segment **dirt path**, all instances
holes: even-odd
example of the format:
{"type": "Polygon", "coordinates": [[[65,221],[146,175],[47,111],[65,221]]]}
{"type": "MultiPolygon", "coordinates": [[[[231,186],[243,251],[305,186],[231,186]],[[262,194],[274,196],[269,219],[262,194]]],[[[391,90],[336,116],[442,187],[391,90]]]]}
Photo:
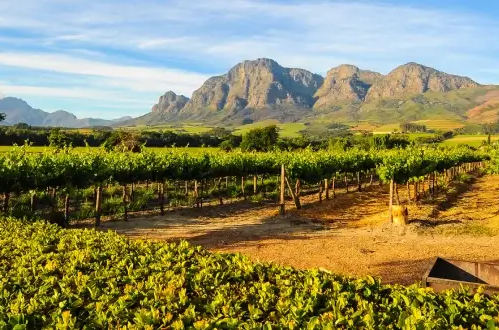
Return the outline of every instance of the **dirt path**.
{"type": "Polygon", "coordinates": [[[171,212],[164,216],[148,217],[132,219],[128,222],[108,222],[103,224],[103,229],[111,229],[130,237],[160,240],[172,240],[185,239],[214,251],[240,252],[256,260],[269,261],[301,268],[324,268],[347,275],[368,275],[381,276],[384,282],[411,283],[420,279],[430,259],[439,256],[451,258],[487,261],[499,261],[499,236],[478,236],[482,232],[471,230],[469,235],[462,235],[462,228],[476,228],[478,224],[487,228],[499,228],[499,176],[478,177],[472,184],[462,186],[450,193],[435,200],[409,206],[410,217],[414,222],[404,228],[394,228],[386,223],[388,194],[386,187],[373,186],[362,192],[339,193],[336,199],[317,203],[317,195],[304,198],[304,209],[296,211],[290,203],[286,217],[278,217],[276,204],[254,204],[246,203],[209,207],[202,210],[182,210],[171,212]]]}

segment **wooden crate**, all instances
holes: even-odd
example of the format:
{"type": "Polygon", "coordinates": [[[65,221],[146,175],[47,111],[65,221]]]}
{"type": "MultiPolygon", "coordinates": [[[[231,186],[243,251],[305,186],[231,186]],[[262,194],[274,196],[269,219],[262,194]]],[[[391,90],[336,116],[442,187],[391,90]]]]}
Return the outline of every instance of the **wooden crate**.
{"type": "Polygon", "coordinates": [[[432,262],[423,276],[422,280],[423,286],[433,288],[437,293],[447,289],[458,289],[462,286],[468,287],[475,291],[479,286],[483,286],[487,294],[495,294],[499,293],[499,264],[477,262],[438,258],[437,256],[432,262]]]}

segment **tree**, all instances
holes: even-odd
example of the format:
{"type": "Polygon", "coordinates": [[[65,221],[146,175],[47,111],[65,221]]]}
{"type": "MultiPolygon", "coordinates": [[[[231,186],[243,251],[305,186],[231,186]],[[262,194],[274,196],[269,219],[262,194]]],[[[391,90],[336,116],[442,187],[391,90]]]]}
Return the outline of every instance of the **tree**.
{"type": "Polygon", "coordinates": [[[242,150],[247,151],[268,151],[274,148],[277,142],[278,138],[278,129],[276,125],[272,125],[264,128],[259,128],[253,129],[243,136],[242,141],[240,146],[242,150]]]}
{"type": "Polygon", "coordinates": [[[5,120],[6,118],[6,114],[4,113],[0,113],[0,122],[5,120]]]}
{"type": "Polygon", "coordinates": [[[62,149],[70,145],[70,141],[66,134],[63,133],[59,128],[55,128],[50,131],[50,134],[48,138],[49,144],[52,147],[54,147],[58,149],[62,149]]]}
{"type": "Polygon", "coordinates": [[[125,131],[114,131],[109,137],[103,144],[103,146],[107,151],[116,150],[125,151],[140,152],[142,148],[141,147],[141,143],[140,138],[137,133],[133,132],[125,131]]]}
{"type": "Polygon", "coordinates": [[[242,137],[241,136],[229,134],[229,135],[226,140],[223,141],[220,145],[220,147],[222,150],[229,151],[239,147],[242,141],[242,137]]]}

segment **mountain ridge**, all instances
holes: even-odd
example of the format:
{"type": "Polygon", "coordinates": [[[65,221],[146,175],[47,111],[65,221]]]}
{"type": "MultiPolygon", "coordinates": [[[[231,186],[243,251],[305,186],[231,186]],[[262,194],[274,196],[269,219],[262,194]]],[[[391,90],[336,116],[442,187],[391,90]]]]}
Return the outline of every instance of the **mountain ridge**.
{"type": "Polygon", "coordinates": [[[6,115],[6,120],[2,122],[2,124],[13,125],[13,124],[24,123],[34,126],[79,128],[97,126],[109,126],[132,119],[132,118],[128,116],[117,119],[109,120],[94,118],[78,118],[73,114],[63,110],[59,110],[51,113],[31,107],[27,102],[19,98],[9,96],[0,99],[0,112],[5,113],[6,115]]]}
{"type": "Polygon", "coordinates": [[[211,124],[229,124],[247,121],[257,121],[269,119],[276,119],[280,121],[328,120],[328,116],[336,120],[345,121],[372,120],[381,122],[392,117],[402,119],[424,119],[439,115],[466,120],[468,108],[478,105],[479,101],[460,99],[455,104],[448,100],[426,100],[431,93],[450,94],[460,91],[482,91],[486,87],[466,77],[449,74],[421,64],[411,62],[398,66],[385,75],[349,64],[343,64],[328,70],[325,77],[303,69],[283,67],[272,59],[260,58],[241,62],[232,67],[225,74],[209,77],[192,95],[181,109],[176,103],[172,110],[161,111],[161,97],[158,104],[153,107],[153,111],[129,122],[131,124],[152,124],[160,122],[175,122],[189,120],[201,120],[211,124]]]}

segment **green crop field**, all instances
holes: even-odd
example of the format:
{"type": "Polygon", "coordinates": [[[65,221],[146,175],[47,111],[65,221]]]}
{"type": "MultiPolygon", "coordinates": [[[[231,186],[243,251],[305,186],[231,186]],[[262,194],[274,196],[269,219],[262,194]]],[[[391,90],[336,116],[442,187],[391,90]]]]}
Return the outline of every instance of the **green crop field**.
{"type": "MultiPolygon", "coordinates": [[[[464,124],[458,121],[452,120],[421,120],[417,121],[412,121],[411,123],[422,125],[425,125],[428,130],[441,131],[451,131],[465,126],[464,124]]],[[[378,134],[386,134],[395,132],[400,131],[400,123],[391,123],[393,124],[388,124],[377,127],[373,129],[373,133],[378,134]]]]}
{"type": "MultiPolygon", "coordinates": [[[[459,135],[454,137],[443,142],[442,143],[443,145],[452,146],[460,144],[466,144],[471,146],[476,147],[480,146],[483,142],[487,140],[488,136],[486,135],[459,135]]],[[[499,140],[499,136],[495,135],[497,136],[491,136],[491,140],[493,141],[497,141],[499,140]]]]}
{"type": "Polygon", "coordinates": [[[279,129],[279,133],[280,137],[291,138],[300,137],[301,135],[300,131],[305,129],[306,127],[304,123],[286,123],[282,124],[275,120],[266,120],[259,122],[255,123],[236,127],[234,134],[241,135],[245,134],[252,129],[261,128],[272,125],[276,125],[279,129]]]}
{"type": "Polygon", "coordinates": [[[433,130],[450,131],[466,126],[464,124],[458,121],[448,120],[418,120],[420,121],[415,121],[411,123],[422,125],[426,125],[427,129],[433,130]]]}

